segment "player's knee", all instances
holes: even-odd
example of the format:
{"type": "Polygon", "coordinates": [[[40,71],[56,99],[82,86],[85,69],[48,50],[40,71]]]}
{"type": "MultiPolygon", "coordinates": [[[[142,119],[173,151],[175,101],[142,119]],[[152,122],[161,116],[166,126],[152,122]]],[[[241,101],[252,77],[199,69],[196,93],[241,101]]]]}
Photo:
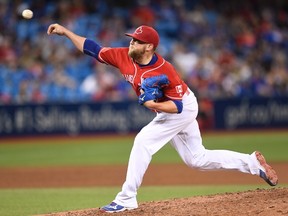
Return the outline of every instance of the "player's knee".
{"type": "Polygon", "coordinates": [[[203,169],[207,164],[207,160],[205,156],[205,153],[198,155],[192,158],[191,161],[191,166],[196,169],[203,169]]]}

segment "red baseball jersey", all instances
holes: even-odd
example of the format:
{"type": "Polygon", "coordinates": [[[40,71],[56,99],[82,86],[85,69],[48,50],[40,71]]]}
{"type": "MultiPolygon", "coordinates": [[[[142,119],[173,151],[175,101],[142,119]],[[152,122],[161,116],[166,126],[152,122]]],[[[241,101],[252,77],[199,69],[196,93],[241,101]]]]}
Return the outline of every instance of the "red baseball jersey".
{"type": "Polygon", "coordinates": [[[163,58],[160,55],[156,54],[158,58],[155,64],[145,66],[141,66],[136,63],[128,54],[129,48],[107,48],[105,47],[99,52],[98,59],[104,63],[111,65],[118,68],[122,74],[125,79],[130,83],[138,96],[140,95],[140,88],[142,80],[149,77],[164,74],[166,74],[169,80],[170,84],[163,89],[164,96],[168,98],[174,100],[181,100],[183,95],[187,90],[187,86],[183,80],[180,77],[173,66],[163,58]]]}

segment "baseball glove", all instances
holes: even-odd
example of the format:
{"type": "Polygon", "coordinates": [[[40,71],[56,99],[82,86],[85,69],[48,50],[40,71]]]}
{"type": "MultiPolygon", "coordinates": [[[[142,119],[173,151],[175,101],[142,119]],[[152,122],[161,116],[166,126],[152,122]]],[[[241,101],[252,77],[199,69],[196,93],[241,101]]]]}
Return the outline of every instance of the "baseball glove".
{"type": "Polygon", "coordinates": [[[167,76],[163,74],[162,75],[149,77],[144,80],[143,81],[141,85],[141,89],[143,93],[139,96],[139,100],[138,101],[140,105],[143,105],[146,101],[153,100],[155,101],[160,98],[163,97],[163,93],[162,89],[169,84],[169,81],[167,76]]]}

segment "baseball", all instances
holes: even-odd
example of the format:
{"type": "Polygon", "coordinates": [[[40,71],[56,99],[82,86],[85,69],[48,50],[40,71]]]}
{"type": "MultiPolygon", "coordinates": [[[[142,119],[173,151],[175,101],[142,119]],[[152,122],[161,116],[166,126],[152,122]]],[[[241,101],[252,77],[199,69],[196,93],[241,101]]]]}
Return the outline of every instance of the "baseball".
{"type": "Polygon", "coordinates": [[[33,16],[33,12],[31,10],[27,9],[23,10],[22,14],[23,18],[27,19],[31,19],[33,16]]]}

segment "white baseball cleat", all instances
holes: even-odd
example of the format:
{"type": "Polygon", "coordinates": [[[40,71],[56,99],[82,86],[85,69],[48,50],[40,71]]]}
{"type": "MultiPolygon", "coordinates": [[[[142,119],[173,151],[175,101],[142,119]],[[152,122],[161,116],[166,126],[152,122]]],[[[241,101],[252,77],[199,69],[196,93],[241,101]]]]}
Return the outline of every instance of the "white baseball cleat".
{"type": "Polygon", "coordinates": [[[114,202],[113,202],[109,204],[100,208],[100,211],[103,212],[111,213],[122,212],[122,211],[135,209],[136,208],[131,208],[125,207],[114,202]]]}

